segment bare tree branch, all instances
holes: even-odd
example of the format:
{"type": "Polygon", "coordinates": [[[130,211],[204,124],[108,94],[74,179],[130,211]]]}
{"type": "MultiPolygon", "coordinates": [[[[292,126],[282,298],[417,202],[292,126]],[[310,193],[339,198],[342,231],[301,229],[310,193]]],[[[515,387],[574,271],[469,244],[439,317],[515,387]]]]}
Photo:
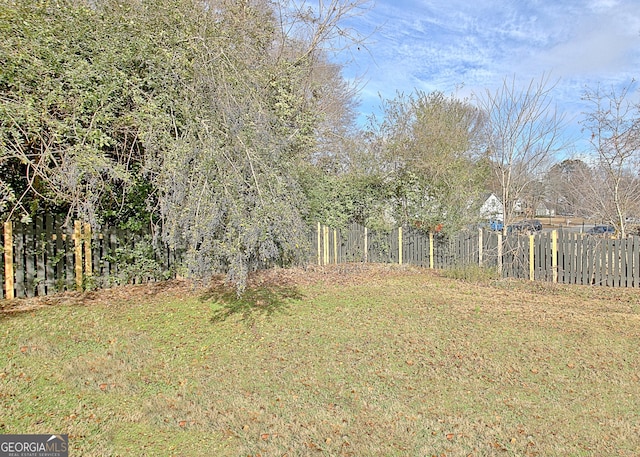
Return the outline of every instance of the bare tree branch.
{"type": "Polygon", "coordinates": [[[528,188],[541,180],[542,174],[549,166],[553,158],[568,145],[562,135],[565,124],[564,115],[559,113],[552,100],[552,92],[555,86],[550,80],[548,75],[543,74],[539,80],[533,79],[523,89],[517,86],[515,76],[511,79],[505,78],[501,86],[494,92],[487,90],[483,96],[478,97],[480,106],[487,114],[488,120],[486,126],[487,155],[500,188],[502,201],[504,208],[504,232],[509,224],[514,220],[517,206],[522,200],[528,188]]]}
{"type": "Polygon", "coordinates": [[[590,143],[596,159],[592,172],[592,179],[582,184],[590,190],[586,193],[594,216],[615,226],[620,237],[627,236],[628,218],[637,218],[640,214],[640,104],[630,101],[630,92],[636,81],[632,81],[618,92],[613,88],[606,90],[599,86],[594,89],[586,89],[583,97],[592,107],[591,111],[586,112],[582,123],[584,130],[590,133],[590,143]]]}

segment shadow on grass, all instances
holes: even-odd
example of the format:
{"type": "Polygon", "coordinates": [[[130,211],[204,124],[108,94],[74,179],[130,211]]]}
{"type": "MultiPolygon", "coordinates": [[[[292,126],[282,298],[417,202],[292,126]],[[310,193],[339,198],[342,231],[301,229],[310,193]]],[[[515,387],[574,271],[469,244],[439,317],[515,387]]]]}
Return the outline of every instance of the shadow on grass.
{"type": "Polygon", "coordinates": [[[254,322],[256,316],[269,316],[286,311],[291,301],[302,299],[303,295],[294,287],[275,285],[263,285],[256,287],[247,288],[242,296],[238,296],[235,288],[227,285],[216,285],[201,296],[201,301],[211,301],[220,306],[210,319],[212,323],[222,322],[232,316],[239,315],[242,320],[250,324],[254,322]]]}

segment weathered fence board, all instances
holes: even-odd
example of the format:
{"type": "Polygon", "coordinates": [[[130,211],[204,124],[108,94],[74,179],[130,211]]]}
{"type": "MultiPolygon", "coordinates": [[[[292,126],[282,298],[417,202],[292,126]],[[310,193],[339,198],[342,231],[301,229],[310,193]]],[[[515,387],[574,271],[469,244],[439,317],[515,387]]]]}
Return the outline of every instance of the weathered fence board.
{"type": "Polygon", "coordinates": [[[14,228],[14,258],[13,265],[15,273],[14,279],[15,297],[20,298],[25,297],[25,273],[24,250],[24,242],[23,234],[20,230],[20,226],[14,228]]]}
{"type": "Polygon", "coordinates": [[[639,242],[640,238],[636,237],[632,237],[632,250],[630,254],[631,262],[630,270],[630,274],[632,278],[632,287],[636,287],[636,288],[640,286],[640,244],[639,242]]]}
{"type": "Polygon", "coordinates": [[[56,239],[53,227],[54,227],[53,219],[50,215],[46,215],[44,219],[44,230],[45,234],[44,239],[44,269],[45,267],[44,276],[46,279],[44,285],[46,292],[47,293],[55,287],[56,278],[55,277],[55,266],[54,262],[55,258],[55,253],[56,239]]]}

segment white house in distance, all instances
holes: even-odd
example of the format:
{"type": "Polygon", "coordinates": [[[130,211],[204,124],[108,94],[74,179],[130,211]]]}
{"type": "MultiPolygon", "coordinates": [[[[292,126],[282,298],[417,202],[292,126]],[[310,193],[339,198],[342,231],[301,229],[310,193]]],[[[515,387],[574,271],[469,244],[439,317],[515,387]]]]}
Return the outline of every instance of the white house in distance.
{"type": "Polygon", "coordinates": [[[491,193],[486,196],[485,200],[480,209],[480,215],[483,219],[499,221],[504,221],[504,208],[502,203],[498,197],[493,193],[491,193]]]}
{"type": "Polygon", "coordinates": [[[535,211],[535,216],[538,217],[543,217],[541,216],[550,217],[554,217],[556,214],[554,209],[550,207],[546,204],[546,203],[542,202],[536,206],[535,211]]]}

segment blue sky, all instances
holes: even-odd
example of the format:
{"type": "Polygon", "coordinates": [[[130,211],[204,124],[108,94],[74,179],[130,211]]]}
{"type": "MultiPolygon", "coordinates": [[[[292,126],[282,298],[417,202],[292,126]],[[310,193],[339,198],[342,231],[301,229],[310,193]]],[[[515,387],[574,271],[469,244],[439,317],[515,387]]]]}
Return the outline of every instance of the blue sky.
{"type": "MultiPolygon", "coordinates": [[[[367,50],[353,51],[352,60],[345,68],[344,75],[349,79],[362,78],[360,120],[370,113],[377,113],[380,103],[379,93],[383,98],[394,98],[397,91],[409,93],[417,89],[427,92],[438,90],[464,98],[499,86],[506,77],[526,84],[545,73],[558,83],[552,94],[560,110],[565,112],[575,135],[579,134],[579,119],[586,106],[580,99],[585,87],[594,87],[599,83],[607,87],[618,87],[640,77],[640,0],[376,0],[372,9],[348,21],[347,25],[363,35],[369,35],[367,50]]],[[[578,150],[587,146],[583,141],[578,143],[578,150]]]]}

